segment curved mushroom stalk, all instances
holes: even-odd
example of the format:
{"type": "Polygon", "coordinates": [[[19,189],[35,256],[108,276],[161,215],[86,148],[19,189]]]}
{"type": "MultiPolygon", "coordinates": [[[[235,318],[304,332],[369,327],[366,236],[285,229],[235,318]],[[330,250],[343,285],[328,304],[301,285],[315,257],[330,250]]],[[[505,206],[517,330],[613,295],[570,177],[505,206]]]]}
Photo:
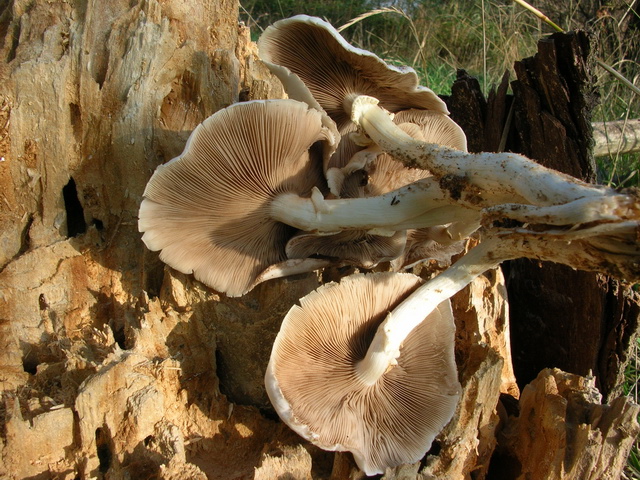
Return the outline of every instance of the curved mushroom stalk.
{"type": "Polygon", "coordinates": [[[455,328],[450,303],[446,301],[427,317],[418,312],[421,323],[405,340],[397,360],[399,367],[385,372],[376,382],[366,385],[360,381],[356,372],[357,360],[363,357],[376,328],[386,313],[420,284],[420,278],[411,274],[378,273],[369,275],[357,274],[343,278],[339,284],[332,283],[324,285],[300,300],[300,306],[294,306],[286,316],[274,343],[265,378],[265,385],[272,404],[284,422],[304,438],[324,449],[334,451],[351,451],[360,469],[368,475],[383,473],[386,468],[419,461],[429,449],[435,437],[451,419],[457,405],[461,388],[458,381],[454,353],[454,338],[455,328]]]}
{"type": "MultiPolygon", "coordinates": [[[[579,215],[590,222],[585,224],[573,223],[576,217],[569,215],[570,222],[568,227],[547,226],[543,231],[540,225],[510,229],[494,229],[493,233],[441,274],[428,281],[391,312],[379,327],[364,359],[358,364],[357,373],[360,379],[368,385],[375,383],[389,367],[395,365],[404,340],[419,323],[418,314],[424,315],[434,310],[436,306],[462,289],[477,276],[507,260],[524,257],[561,263],[577,269],[607,273],[631,281],[640,281],[640,246],[638,239],[640,229],[636,220],[611,222],[606,219],[595,220],[584,208],[579,208],[579,215]]],[[[626,205],[621,207],[637,217],[639,207],[637,203],[632,206],[626,205]]],[[[544,218],[543,212],[550,210],[542,207],[539,215],[531,215],[531,208],[527,208],[531,218],[544,218]]],[[[561,206],[568,211],[572,209],[561,206]]]]}
{"type": "Polygon", "coordinates": [[[616,194],[610,189],[585,183],[575,178],[544,167],[523,156],[509,153],[469,153],[436,144],[419,141],[407,134],[394,123],[387,112],[379,106],[376,98],[361,95],[353,101],[352,119],[377,145],[407,166],[426,169],[441,180],[441,184],[463,203],[469,202],[486,207],[504,203],[520,203],[538,206],[565,203],[579,198],[616,194]]]}
{"type": "Polygon", "coordinates": [[[326,199],[318,189],[314,189],[310,198],[304,198],[292,193],[284,193],[276,197],[270,204],[269,214],[271,218],[307,232],[338,232],[342,230],[369,230],[378,229],[393,231],[447,224],[453,219],[462,220],[479,217],[478,209],[456,204],[448,194],[440,188],[435,178],[427,178],[385,194],[373,197],[341,199],[326,199]]]}

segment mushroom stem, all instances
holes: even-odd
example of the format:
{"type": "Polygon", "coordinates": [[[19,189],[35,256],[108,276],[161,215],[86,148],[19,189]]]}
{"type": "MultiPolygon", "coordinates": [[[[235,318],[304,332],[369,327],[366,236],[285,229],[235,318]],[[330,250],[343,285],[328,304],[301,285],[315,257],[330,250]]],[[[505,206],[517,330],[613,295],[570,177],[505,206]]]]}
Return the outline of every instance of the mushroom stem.
{"type": "Polygon", "coordinates": [[[388,369],[396,364],[396,360],[399,356],[402,343],[412,330],[424,320],[439,304],[459,291],[479,275],[510,257],[492,254],[501,241],[494,237],[480,243],[445,271],[421,286],[390,313],[378,328],[365,356],[356,366],[356,373],[360,380],[368,385],[373,385],[388,369]]]}
{"type": "Polygon", "coordinates": [[[379,327],[365,356],[357,365],[357,374],[363,383],[370,385],[395,364],[401,344],[414,328],[419,324],[443,301],[458,292],[479,275],[507,260],[523,257],[558,262],[580,270],[604,272],[631,281],[640,280],[640,246],[637,242],[639,229],[638,222],[619,219],[617,222],[594,222],[583,225],[576,224],[569,228],[551,227],[543,231],[521,227],[515,229],[496,231],[441,274],[428,281],[391,312],[379,327]]]}
{"type": "Polygon", "coordinates": [[[373,197],[342,199],[325,199],[318,189],[314,189],[310,198],[304,198],[294,194],[281,194],[272,201],[270,207],[271,219],[287,224],[301,230],[312,232],[335,232],[343,230],[366,230],[383,228],[393,230],[403,230],[409,228],[419,228],[450,223],[454,221],[468,221],[479,218],[480,213],[464,206],[454,205],[455,201],[439,187],[437,180],[433,178],[427,178],[382,195],[373,197]]]}
{"type": "Polygon", "coordinates": [[[440,179],[446,179],[464,200],[466,194],[472,195],[486,207],[503,203],[526,203],[536,205],[552,205],[590,196],[600,196],[611,189],[585,183],[575,178],[544,167],[523,156],[510,153],[468,153],[443,146],[422,142],[411,137],[394,124],[388,113],[378,105],[378,100],[368,96],[360,96],[353,101],[352,120],[365,131],[368,136],[385,151],[408,166],[427,169],[440,179]]]}

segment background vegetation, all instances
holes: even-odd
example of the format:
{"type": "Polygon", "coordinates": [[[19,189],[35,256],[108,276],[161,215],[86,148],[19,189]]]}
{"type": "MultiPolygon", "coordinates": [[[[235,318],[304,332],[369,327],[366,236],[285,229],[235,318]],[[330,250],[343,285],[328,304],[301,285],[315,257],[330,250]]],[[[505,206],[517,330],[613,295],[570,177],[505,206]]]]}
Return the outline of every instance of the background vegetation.
{"type": "MultiPolygon", "coordinates": [[[[369,0],[241,0],[241,19],[250,27],[255,38],[270,24],[279,19],[302,13],[322,17],[338,28],[349,24],[341,33],[354,45],[374,52],[390,63],[412,66],[421,77],[423,83],[440,94],[449,94],[458,69],[464,69],[479,79],[486,93],[499,82],[504,72],[508,70],[513,79],[513,63],[517,60],[535,54],[538,39],[555,31],[550,26],[511,0],[403,0],[391,1],[369,0]]],[[[564,30],[585,29],[593,34],[596,58],[617,70],[636,86],[640,85],[640,0],[529,0],[533,5],[564,30]]],[[[640,117],[640,100],[635,93],[599,66],[596,75],[601,101],[592,121],[614,121],[640,117]]],[[[640,155],[615,155],[599,159],[600,182],[619,187],[639,186],[640,155]]],[[[638,382],[640,367],[636,355],[627,370],[627,393],[638,401],[638,382]]],[[[626,474],[628,478],[640,480],[640,452],[637,447],[631,453],[626,474]]]]}

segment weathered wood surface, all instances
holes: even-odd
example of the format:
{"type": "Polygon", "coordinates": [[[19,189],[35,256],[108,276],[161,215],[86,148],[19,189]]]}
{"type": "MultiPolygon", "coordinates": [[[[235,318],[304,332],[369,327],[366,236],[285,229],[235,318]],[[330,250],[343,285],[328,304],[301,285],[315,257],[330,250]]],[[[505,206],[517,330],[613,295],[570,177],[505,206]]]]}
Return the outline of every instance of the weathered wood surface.
{"type": "MultiPolygon", "coordinates": [[[[302,441],[272,415],[261,383],[273,338],[287,309],[321,282],[348,272],[334,271],[268,282],[240,299],[228,299],[161,265],[156,255],[145,250],[136,227],[136,215],[144,186],[155,167],[181,152],[189,132],[208,115],[236,101],[282,96],[281,88],[260,64],[246,30],[237,26],[237,1],[145,0],[27,2],[16,0],[3,3],[0,19],[0,191],[3,205],[0,218],[0,477],[12,479],[162,478],[166,479],[307,478],[358,478],[350,456],[322,451],[302,441]]],[[[516,432],[526,431],[512,405],[519,393],[510,358],[506,291],[500,270],[482,276],[455,298],[458,329],[457,355],[464,392],[457,413],[424,462],[388,471],[384,478],[485,478],[504,424],[516,432]]],[[[506,444],[503,457],[520,459],[527,455],[526,433],[516,433],[524,439],[506,444]]],[[[639,428],[629,417],[635,409],[623,400],[627,412],[611,418],[612,425],[624,424],[629,437],[639,428]]],[[[559,416],[558,423],[571,430],[587,423],[566,422],[559,416]]],[[[610,341],[618,348],[622,345],[611,329],[610,341]]],[[[589,428],[597,434],[603,427],[592,422],[589,428]]],[[[593,434],[594,444],[607,437],[593,434]]]]}
{"type": "Polygon", "coordinates": [[[628,120],[622,120],[606,122],[593,122],[593,135],[595,144],[594,151],[594,157],[615,156],[616,154],[635,153],[640,152],[640,119],[630,119],[628,120]]]}

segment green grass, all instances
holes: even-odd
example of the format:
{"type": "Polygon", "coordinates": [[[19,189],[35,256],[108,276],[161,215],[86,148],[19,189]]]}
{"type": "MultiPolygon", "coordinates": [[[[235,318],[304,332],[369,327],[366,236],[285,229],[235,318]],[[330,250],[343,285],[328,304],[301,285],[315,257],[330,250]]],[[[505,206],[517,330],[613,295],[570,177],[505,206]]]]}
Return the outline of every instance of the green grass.
{"type": "MultiPolygon", "coordinates": [[[[625,381],[623,387],[623,393],[633,398],[636,403],[638,403],[640,392],[640,359],[637,354],[640,350],[640,337],[635,340],[633,352],[625,370],[625,381]]],[[[631,480],[640,480],[640,447],[636,441],[630,452],[625,470],[626,477],[631,480]]]]}

